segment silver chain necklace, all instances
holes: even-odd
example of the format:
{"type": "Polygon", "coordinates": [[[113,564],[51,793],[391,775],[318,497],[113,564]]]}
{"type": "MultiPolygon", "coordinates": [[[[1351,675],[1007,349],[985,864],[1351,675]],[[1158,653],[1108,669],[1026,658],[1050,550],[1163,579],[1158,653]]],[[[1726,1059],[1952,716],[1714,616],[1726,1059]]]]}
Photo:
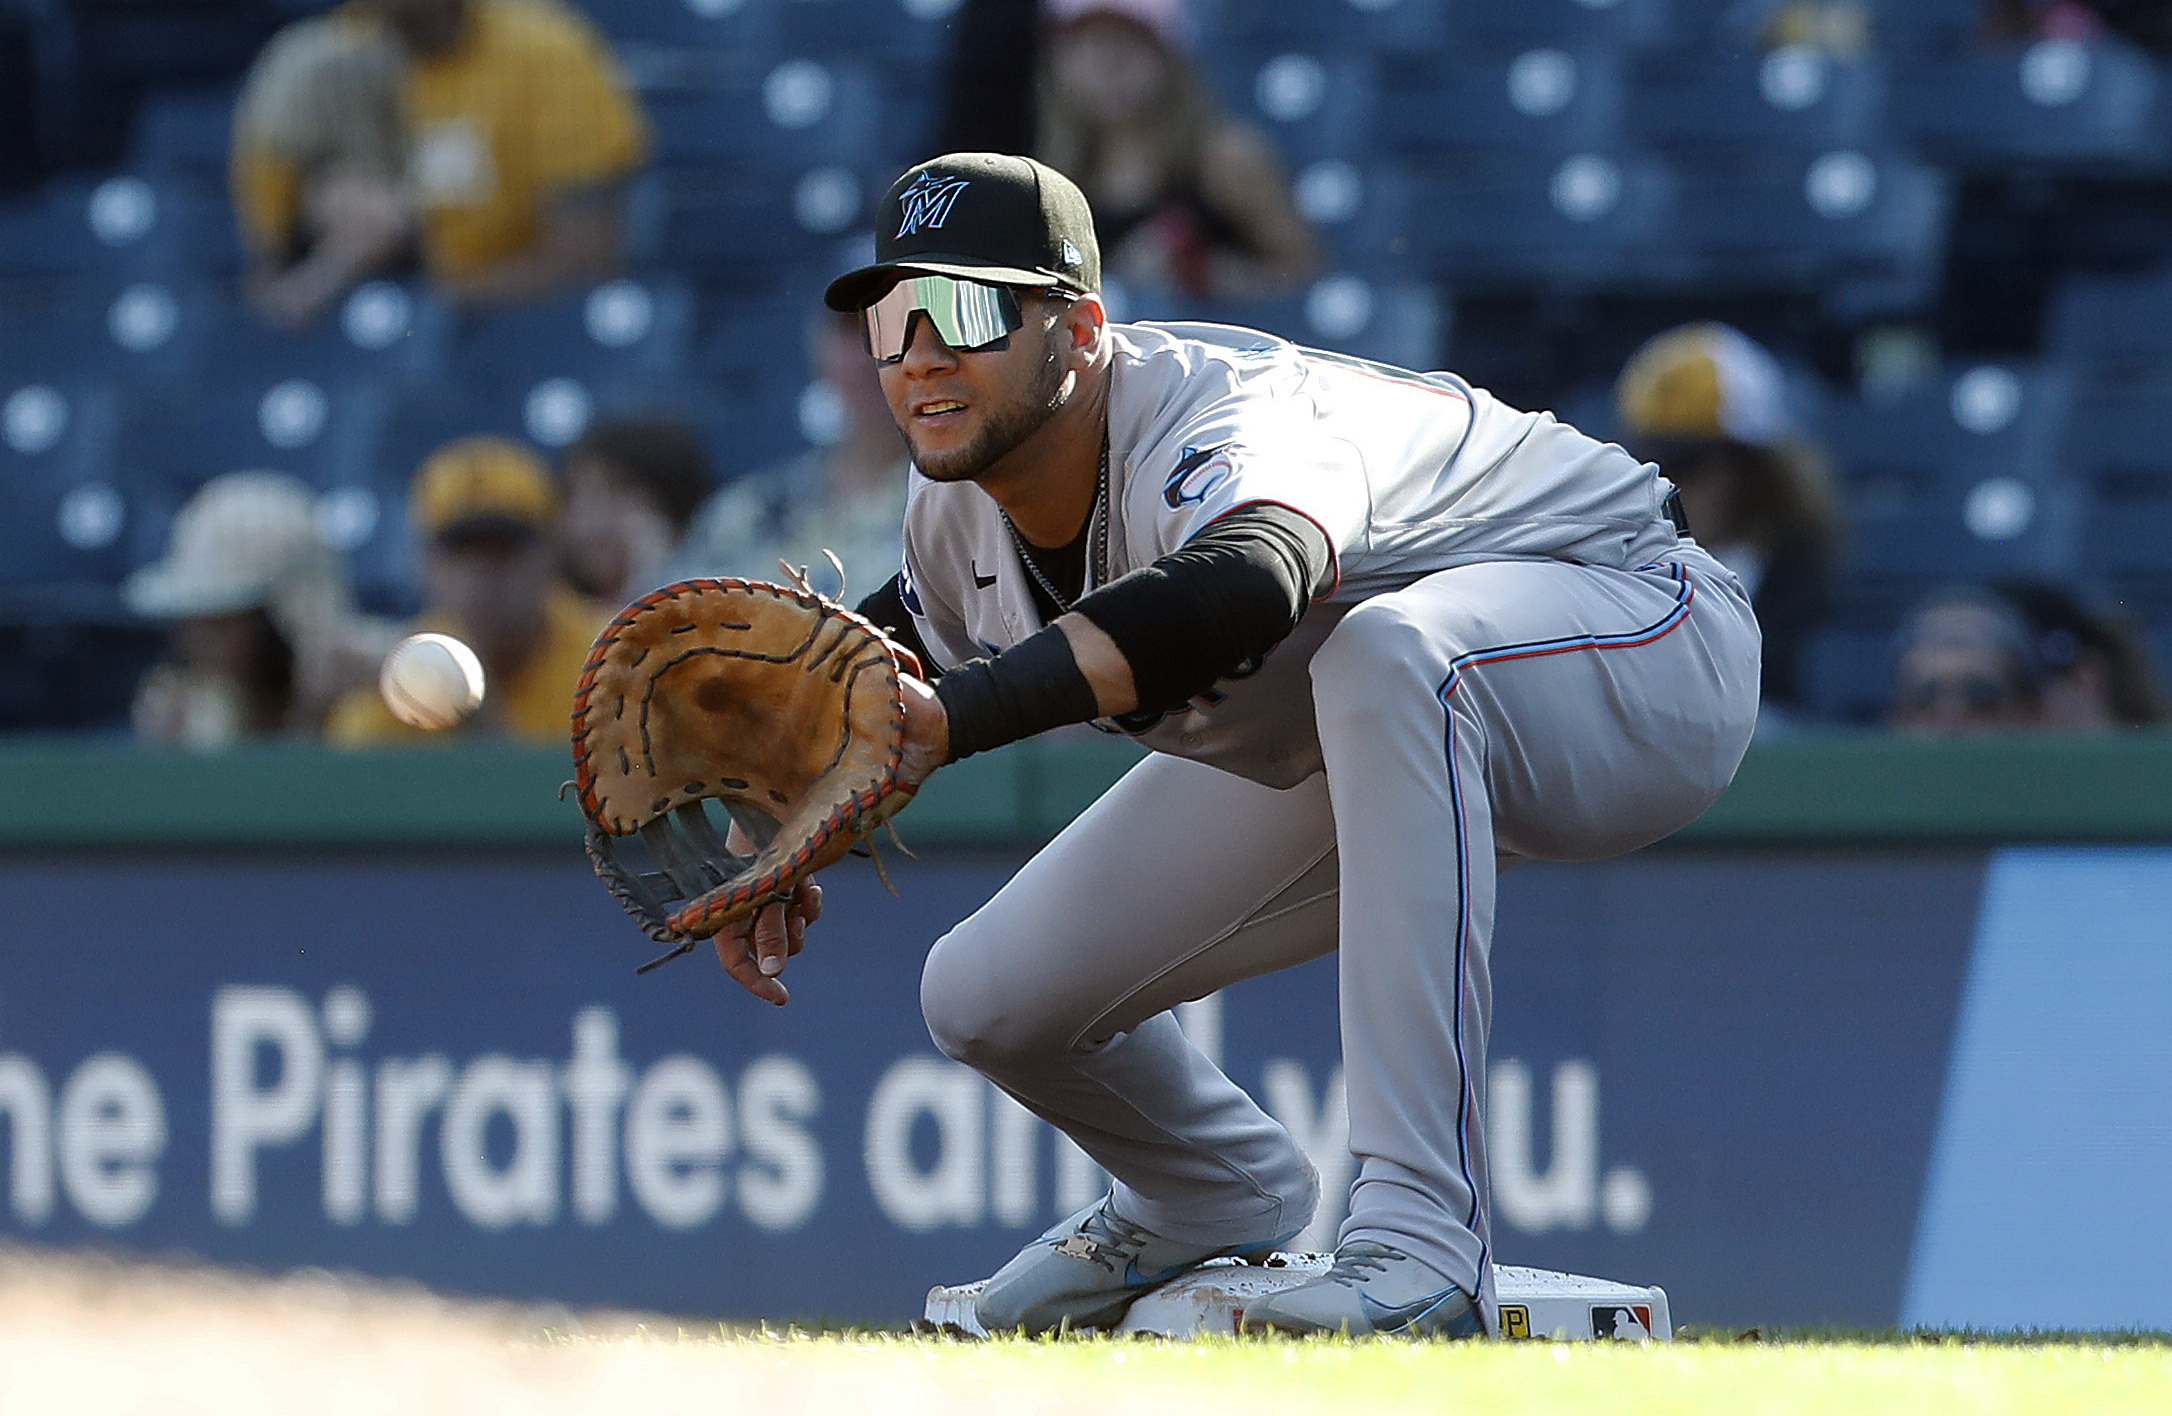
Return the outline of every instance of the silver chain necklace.
{"type": "MultiPolygon", "coordinates": [[[[1091,513],[1093,550],[1087,577],[1081,595],[1100,585],[1106,577],[1108,532],[1109,446],[1105,429],[1100,452],[1096,492],[1091,513]]],[[[1061,613],[1069,613],[1074,602],[1059,593],[1031,554],[1028,545],[1005,510],[999,508],[999,516],[1016,549],[1019,559],[1031,577],[1061,613]]]]}

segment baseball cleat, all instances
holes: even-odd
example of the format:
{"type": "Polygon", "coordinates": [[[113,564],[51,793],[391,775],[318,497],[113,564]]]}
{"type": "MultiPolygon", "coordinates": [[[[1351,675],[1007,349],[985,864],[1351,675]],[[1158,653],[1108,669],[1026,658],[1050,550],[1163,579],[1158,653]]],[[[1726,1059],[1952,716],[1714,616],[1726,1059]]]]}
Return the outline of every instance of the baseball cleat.
{"type": "Polygon", "coordinates": [[[1230,1256],[1261,1259],[1294,1237],[1296,1230],[1243,1246],[1203,1246],[1162,1238],[1116,1213],[1106,1195],[1044,1233],[992,1276],[977,1299],[977,1316],[986,1333],[1022,1331],[1029,1333],[1107,1328],[1119,1323],[1134,1299],[1212,1259],[1230,1256]]]}
{"type": "Polygon", "coordinates": [[[1333,1265],[1318,1279],[1257,1300],[1242,1313],[1241,1330],[1357,1336],[1394,1334],[1462,1338],[1483,1336],[1483,1321],[1471,1295],[1423,1262],[1386,1245],[1368,1241],[1351,1241],[1338,1248],[1333,1265]]]}

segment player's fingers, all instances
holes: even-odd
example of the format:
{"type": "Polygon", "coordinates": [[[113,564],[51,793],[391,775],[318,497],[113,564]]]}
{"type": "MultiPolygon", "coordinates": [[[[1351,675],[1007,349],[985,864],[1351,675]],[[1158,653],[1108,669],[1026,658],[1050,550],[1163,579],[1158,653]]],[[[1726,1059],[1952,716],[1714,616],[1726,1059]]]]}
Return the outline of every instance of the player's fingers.
{"type": "Polygon", "coordinates": [[[787,1002],[790,995],[780,980],[763,975],[750,945],[749,934],[744,928],[722,932],[714,938],[720,961],[729,975],[745,989],[756,996],[779,1006],[787,1002]]]}
{"type": "Polygon", "coordinates": [[[817,881],[810,879],[801,884],[795,898],[795,903],[807,923],[813,923],[821,918],[824,893],[817,881]]]}
{"type": "Polygon", "coordinates": [[[772,978],[782,972],[790,953],[786,916],[788,911],[782,903],[764,906],[756,915],[752,935],[754,953],[761,973],[772,978]]]}

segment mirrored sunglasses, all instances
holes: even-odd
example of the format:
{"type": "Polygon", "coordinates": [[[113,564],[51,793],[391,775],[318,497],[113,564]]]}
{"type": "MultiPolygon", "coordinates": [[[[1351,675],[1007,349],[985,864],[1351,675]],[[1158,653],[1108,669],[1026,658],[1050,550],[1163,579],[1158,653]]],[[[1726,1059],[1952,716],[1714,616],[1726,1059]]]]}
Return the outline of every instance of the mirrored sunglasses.
{"type": "Polygon", "coordinates": [[[914,316],[925,316],[942,342],[954,352],[970,352],[996,344],[1020,328],[1023,319],[1018,291],[1012,288],[932,274],[904,278],[891,291],[862,312],[868,350],[882,365],[898,362],[909,347],[914,316]]]}

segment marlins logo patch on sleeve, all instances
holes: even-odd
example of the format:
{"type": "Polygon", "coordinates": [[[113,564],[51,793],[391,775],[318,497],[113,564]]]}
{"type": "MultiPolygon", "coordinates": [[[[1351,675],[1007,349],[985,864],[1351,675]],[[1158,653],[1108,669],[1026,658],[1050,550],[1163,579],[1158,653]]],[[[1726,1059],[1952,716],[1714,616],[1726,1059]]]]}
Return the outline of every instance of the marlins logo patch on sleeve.
{"type": "Polygon", "coordinates": [[[1235,469],[1234,455],[1236,444],[1223,443],[1207,448],[1185,447],[1176,466],[1165,482],[1163,497],[1170,509],[1201,502],[1227,480],[1235,469]]]}

